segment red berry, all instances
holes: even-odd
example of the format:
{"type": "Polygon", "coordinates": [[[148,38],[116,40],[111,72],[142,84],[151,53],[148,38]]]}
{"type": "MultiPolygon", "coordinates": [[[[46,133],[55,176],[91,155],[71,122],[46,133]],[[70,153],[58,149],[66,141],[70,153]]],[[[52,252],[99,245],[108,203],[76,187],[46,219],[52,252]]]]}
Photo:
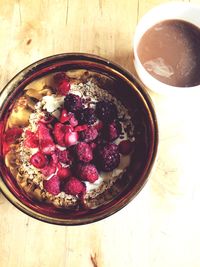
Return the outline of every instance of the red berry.
{"type": "Polygon", "coordinates": [[[92,150],[94,150],[97,146],[97,144],[93,142],[89,143],[89,144],[92,150]]]}
{"type": "Polygon", "coordinates": [[[62,167],[62,166],[58,168],[57,174],[59,178],[64,179],[70,177],[72,174],[70,168],[66,167],[62,167]]]}
{"type": "Polygon", "coordinates": [[[73,127],[70,125],[65,125],[65,133],[70,133],[74,131],[73,127]]]}
{"type": "Polygon", "coordinates": [[[44,180],[43,185],[44,185],[44,189],[46,189],[46,191],[53,195],[58,195],[60,192],[60,181],[58,176],[56,175],[55,175],[48,180],[44,180]]]}
{"type": "Polygon", "coordinates": [[[66,109],[63,109],[61,112],[60,118],[60,122],[63,123],[67,122],[69,120],[68,113],[66,109]]]}
{"type": "Polygon", "coordinates": [[[52,122],[53,120],[53,118],[50,113],[46,112],[42,118],[41,117],[40,122],[45,123],[43,124],[48,124],[52,122]]]}
{"type": "Polygon", "coordinates": [[[58,163],[58,157],[56,153],[55,153],[51,155],[52,161],[55,165],[56,164],[58,163]]]}
{"type": "Polygon", "coordinates": [[[66,73],[64,72],[58,72],[60,73],[56,73],[53,77],[54,80],[57,85],[61,83],[62,81],[67,79],[66,73]]]}
{"type": "Polygon", "coordinates": [[[83,183],[78,179],[75,177],[71,177],[67,182],[64,187],[64,191],[68,194],[74,195],[78,195],[85,192],[86,189],[84,183],[83,183]]]}
{"type": "Polygon", "coordinates": [[[16,139],[18,139],[21,135],[23,131],[21,128],[17,127],[13,127],[13,128],[8,129],[5,134],[5,143],[6,141],[9,145],[10,144],[16,141],[16,139]]]}
{"type": "Polygon", "coordinates": [[[87,181],[91,183],[94,183],[98,178],[99,177],[98,172],[96,168],[93,164],[79,164],[77,168],[78,171],[77,172],[78,177],[83,180],[87,181]]]}
{"type": "Polygon", "coordinates": [[[69,117],[69,122],[72,127],[74,127],[78,125],[78,121],[75,117],[74,114],[70,114],[69,117]]]}
{"type": "Polygon", "coordinates": [[[86,124],[84,125],[82,125],[75,127],[74,131],[79,132],[79,131],[83,131],[87,129],[88,129],[88,125],[86,124]]]}
{"type": "Polygon", "coordinates": [[[84,142],[81,142],[77,144],[76,149],[76,153],[78,160],[85,162],[90,162],[93,158],[93,153],[91,148],[90,145],[84,142]]]}
{"type": "Polygon", "coordinates": [[[37,168],[40,168],[38,169],[45,167],[47,163],[47,159],[44,154],[40,153],[42,152],[38,152],[34,154],[33,154],[30,159],[30,163],[37,168]]]}
{"type": "Polygon", "coordinates": [[[117,139],[118,138],[120,134],[122,129],[121,126],[120,122],[116,120],[117,121],[114,121],[105,127],[105,131],[108,139],[109,141],[113,141],[117,139]]]}
{"type": "Polygon", "coordinates": [[[26,130],[25,134],[25,138],[24,145],[29,148],[37,148],[39,146],[39,142],[37,133],[34,133],[28,130],[26,130]]]}
{"type": "Polygon", "coordinates": [[[45,154],[50,155],[54,152],[56,147],[50,134],[50,131],[45,124],[41,123],[39,123],[38,127],[38,131],[39,145],[41,152],[45,154]]]}
{"type": "Polygon", "coordinates": [[[65,134],[66,127],[64,127],[66,126],[60,123],[56,123],[54,126],[53,132],[56,142],[61,146],[65,146],[64,138],[65,134]]]}
{"type": "Polygon", "coordinates": [[[96,128],[94,127],[87,127],[89,128],[85,130],[80,132],[80,136],[81,140],[85,141],[86,142],[90,142],[96,139],[98,135],[98,132],[96,128]]]}
{"type": "Polygon", "coordinates": [[[56,153],[57,152],[59,162],[64,163],[70,164],[72,160],[71,159],[70,154],[68,150],[61,150],[57,149],[56,153]]]}
{"type": "Polygon", "coordinates": [[[54,162],[53,158],[51,157],[49,161],[44,168],[40,168],[42,169],[40,170],[45,177],[48,177],[56,172],[56,168],[57,164],[55,163],[54,162]]]}
{"type": "Polygon", "coordinates": [[[65,144],[66,146],[70,146],[75,145],[78,141],[78,133],[76,132],[67,132],[65,135],[65,144]]]}
{"type": "Polygon", "coordinates": [[[66,80],[63,80],[58,86],[58,88],[57,86],[58,94],[63,95],[63,96],[67,95],[68,91],[69,93],[70,87],[70,82],[66,80]]]}
{"type": "Polygon", "coordinates": [[[127,155],[132,151],[133,147],[133,143],[128,140],[124,140],[122,141],[121,141],[118,147],[119,147],[119,152],[123,155],[127,155]]]}
{"type": "Polygon", "coordinates": [[[47,155],[50,155],[54,153],[55,149],[55,145],[52,140],[48,140],[49,139],[45,140],[41,140],[40,143],[40,148],[41,152],[47,155]]]}
{"type": "Polygon", "coordinates": [[[104,122],[100,121],[98,123],[93,126],[98,130],[102,129],[103,127],[103,123],[104,122]]]}

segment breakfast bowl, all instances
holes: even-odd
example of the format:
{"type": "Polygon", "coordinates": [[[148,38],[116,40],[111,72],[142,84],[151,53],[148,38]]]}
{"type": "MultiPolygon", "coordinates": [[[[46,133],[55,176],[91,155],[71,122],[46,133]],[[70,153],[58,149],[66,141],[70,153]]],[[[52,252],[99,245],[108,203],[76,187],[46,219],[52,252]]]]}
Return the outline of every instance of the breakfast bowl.
{"type": "Polygon", "coordinates": [[[134,62],[136,71],[140,79],[148,89],[157,93],[167,95],[181,94],[185,95],[193,93],[198,93],[200,86],[199,72],[200,56],[199,50],[200,22],[199,14],[200,10],[200,5],[191,3],[181,2],[172,2],[164,3],[155,7],[150,10],[140,19],[135,32],[133,40],[134,62]]]}
{"type": "Polygon", "coordinates": [[[19,209],[30,216],[45,222],[60,225],[79,225],[94,222],[107,217],[118,211],[130,202],[144,186],[149,176],[156,157],[158,142],[158,130],[157,121],[153,105],[150,98],[143,85],[134,77],[120,66],[105,59],[93,55],[78,53],[67,53],[48,57],[38,61],[29,66],[16,75],[4,88],[0,96],[0,142],[0,189],[7,199],[19,209]]]}

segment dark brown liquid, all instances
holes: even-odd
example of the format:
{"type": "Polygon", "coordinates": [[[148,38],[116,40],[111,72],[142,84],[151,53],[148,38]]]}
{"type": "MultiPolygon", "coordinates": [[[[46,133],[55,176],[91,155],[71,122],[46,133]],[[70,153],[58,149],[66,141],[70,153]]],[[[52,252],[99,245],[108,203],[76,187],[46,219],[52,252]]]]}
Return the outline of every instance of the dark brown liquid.
{"type": "Polygon", "coordinates": [[[142,64],[151,75],[162,82],[173,86],[182,87],[195,86],[200,84],[200,29],[192,24],[182,20],[167,20],[159,23],[150,28],[143,36],[140,41],[138,48],[138,55],[142,64]]]}

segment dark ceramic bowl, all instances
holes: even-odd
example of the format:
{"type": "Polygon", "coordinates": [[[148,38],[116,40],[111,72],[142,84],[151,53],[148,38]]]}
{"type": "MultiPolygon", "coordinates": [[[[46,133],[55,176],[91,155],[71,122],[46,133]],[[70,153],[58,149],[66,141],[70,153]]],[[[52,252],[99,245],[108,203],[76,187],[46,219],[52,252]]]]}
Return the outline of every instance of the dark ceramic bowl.
{"type": "Polygon", "coordinates": [[[151,100],[142,84],[134,77],[120,66],[105,59],[93,55],[75,53],[71,54],[60,54],[45,58],[29,66],[16,75],[6,86],[3,90],[0,96],[0,131],[1,135],[0,152],[0,186],[1,190],[7,199],[23,212],[37,219],[50,223],[61,225],[79,225],[94,222],[107,217],[118,211],[130,202],[138,193],[143,187],[149,175],[156,157],[158,141],[158,130],[155,112],[151,100]],[[120,188],[115,196],[109,199],[99,207],[87,210],[69,211],[56,208],[52,205],[30,199],[20,188],[15,180],[5,166],[2,151],[2,136],[4,132],[4,127],[6,115],[10,107],[16,98],[27,84],[36,79],[48,73],[59,71],[73,70],[74,69],[87,69],[107,76],[113,80],[116,86],[114,86],[114,95],[126,106],[130,113],[135,127],[135,132],[136,142],[135,151],[129,167],[118,185],[118,189],[120,188]]]}

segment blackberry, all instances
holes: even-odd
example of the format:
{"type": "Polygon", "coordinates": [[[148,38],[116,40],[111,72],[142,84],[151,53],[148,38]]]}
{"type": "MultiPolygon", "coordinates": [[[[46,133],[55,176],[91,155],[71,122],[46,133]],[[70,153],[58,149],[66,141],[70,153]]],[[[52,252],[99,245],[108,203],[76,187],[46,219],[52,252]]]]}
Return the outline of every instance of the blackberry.
{"type": "Polygon", "coordinates": [[[95,112],[96,111],[92,108],[85,108],[83,109],[82,109],[76,112],[76,117],[78,120],[79,124],[86,124],[90,125],[95,123],[97,119],[95,112]]]}
{"type": "Polygon", "coordinates": [[[82,104],[82,100],[78,95],[72,94],[68,94],[65,98],[64,105],[68,112],[70,112],[68,111],[74,112],[81,109],[83,105],[82,104]]]}
{"type": "Polygon", "coordinates": [[[108,123],[113,121],[113,120],[117,118],[118,114],[116,106],[112,102],[108,101],[99,101],[96,105],[96,113],[98,118],[104,122],[108,122],[108,123]]]}
{"type": "Polygon", "coordinates": [[[97,159],[99,167],[102,171],[108,172],[114,170],[119,165],[120,161],[120,156],[118,148],[119,147],[115,144],[109,143],[111,144],[107,144],[102,147],[99,147],[97,154],[97,159]]]}

